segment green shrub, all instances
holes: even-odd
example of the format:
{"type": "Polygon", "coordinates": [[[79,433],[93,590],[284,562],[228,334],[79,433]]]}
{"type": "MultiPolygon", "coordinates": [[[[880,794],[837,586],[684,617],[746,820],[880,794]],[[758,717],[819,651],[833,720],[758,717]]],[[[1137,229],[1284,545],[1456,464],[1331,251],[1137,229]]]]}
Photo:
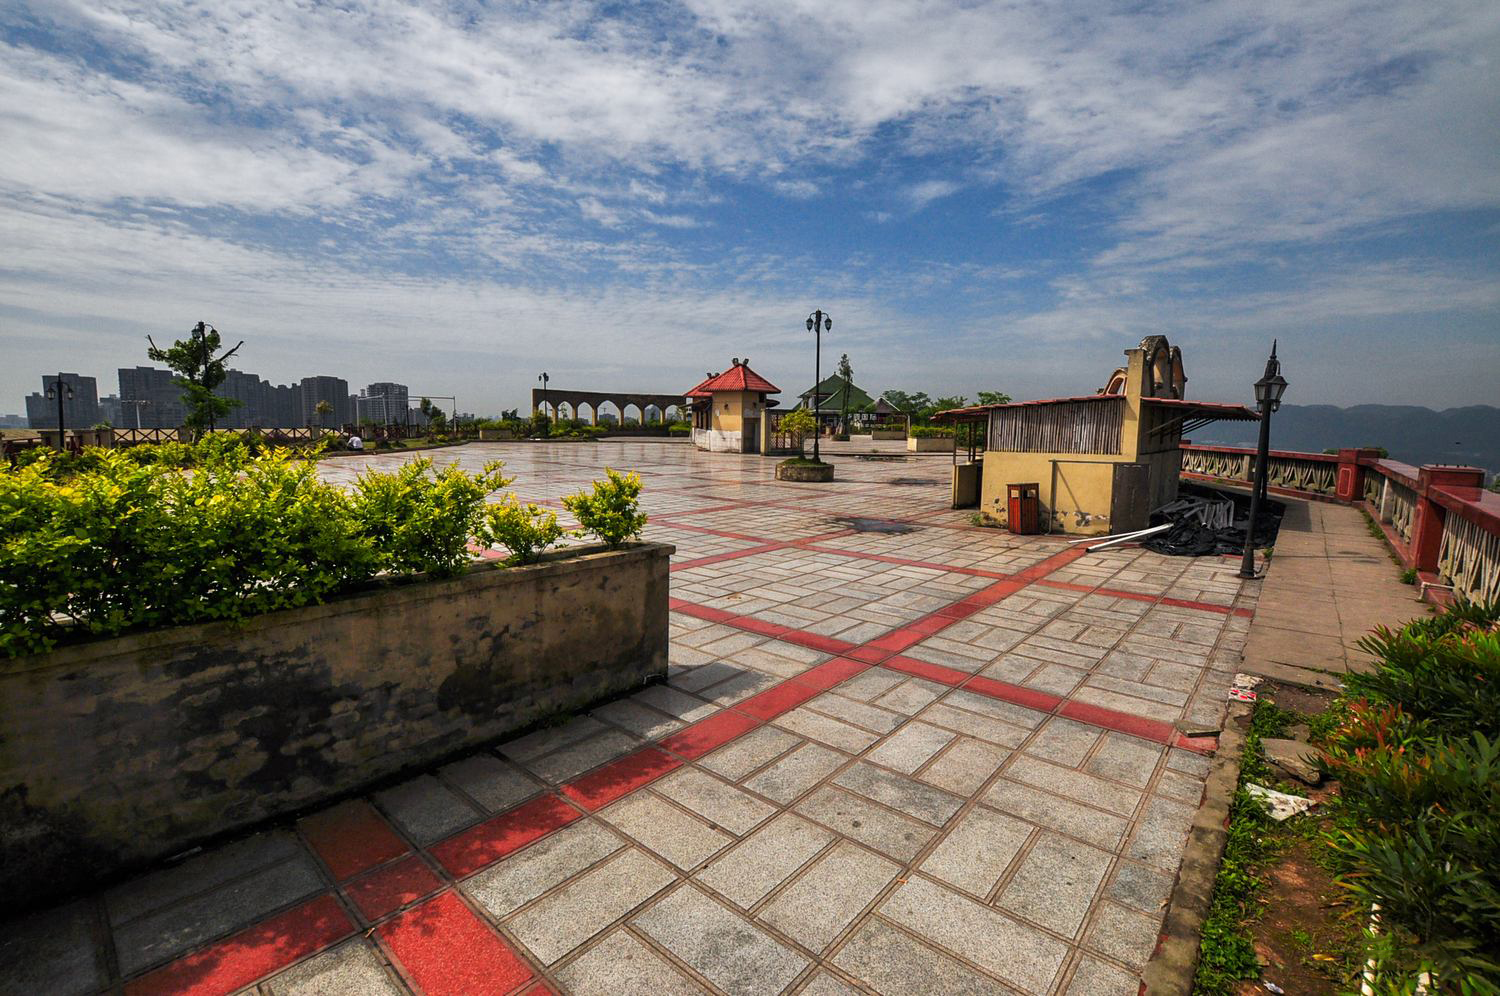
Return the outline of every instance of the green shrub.
{"type": "Polygon", "coordinates": [[[683,422],[677,422],[669,425],[667,428],[669,435],[689,435],[692,430],[691,424],[683,422]]]}
{"type": "Polygon", "coordinates": [[[580,492],[562,499],[565,506],[577,520],[583,533],[592,535],[612,547],[618,547],[626,541],[638,537],[648,520],[646,515],[640,512],[638,500],[642,485],[639,475],[635,473],[623,474],[606,467],[606,480],[593,482],[593,492],[580,492]]]}
{"type": "Polygon", "coordinates": [[[434,473],[431,459],[418,458],[391,472],[369,470],[359,476],[354,485],[353,512],[361,535],[368,538],[381,557],[381,569],[398,573],[423,573],[449,577],[462,571],[472,559],[468,548],[469,538],[479,532],[483,520],[487,495],[511,482],[501,475],[502,462],[488,462],[480,473],[470,474],[452,464],[434,473]]]}
{"type": "Polygon", "coordinates": [[[502,502],[489,505],[485,511],[485,524],[481,534],[481,539],[491,544],[498,544],[510,550],[512,555],[509,562],[522,564],[535,563],[545,551],[566,534],[558,523],[556,514],[535,504],[523,503],[514,495],[508,495],[502,502]]]}
{"type": "Polygon", "coordinates": [[[1497,608],[1461,604],[1445,614],[1413,622],[1397,631],[1378,629],[1361,646],[1377,658],[1373,672],[1345,674],[1346,692],[1335,711],[1339,722],[1325,737],[1324,767],[1340,781],[1339,822],[1330,839],[1340,865],[1340,882],[1364,905],[1378,904],[1387,941],[1381,945],[1385,983],[1406,988],[1419,971],[1432,972],[1438,991],[1495,992],[1500,982],[1500,811],[1500,629],[1497,608]]]}
{"type": "Polygon", "coordinates": [[[1401,583],[1407,585],[1415,585],[1419,577],[1417,570],[1414,568],[1408,568],[1403,570],[1399,578],[1401,583]]]}
{"type": "Polygon", "coordinates": [[[954,437],[954,431],[951,427],[919,425],[911,425],[908,431],[909,437],[915,438],[954,437]]]}

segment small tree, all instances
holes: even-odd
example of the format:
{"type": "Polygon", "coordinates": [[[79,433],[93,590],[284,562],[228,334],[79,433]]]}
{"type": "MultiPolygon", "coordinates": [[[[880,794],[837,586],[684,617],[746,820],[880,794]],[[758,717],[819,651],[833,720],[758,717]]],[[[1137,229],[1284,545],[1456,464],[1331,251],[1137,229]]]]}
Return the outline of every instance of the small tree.
{"type": "Polygon", "coordinates": [[[1007,404],[1012,401],[1012,397],[1008,394],[1002,392],[988,391],[978,391],[978,403],[982,405],[1001,404],[1007,404]]]}
{"type": "Polygon", "coordinates": [[[332,405],[328,400],[324,399],[317,402],[314,408],[315,413],[320,417],[320,421],[326,421],[327,416],[333,413],[334,410],[332,405]]]}
{"type": "Polygon", "coordinates": [[[817,423],[809,410],[804,408],[798,408],[787,413],[780,419],[779,426],[781,431],[793,434],[796,438],[799,456],[804,455],[804,442],[806,435],[816,431],[817,423]]]}
{"type": "Polygon", "coordinates": [[[165,364],[178,375],[173,381],[184,390],[183,401],[188,413],[184,424],[197,431],[215,429],[217,420],[239,405],[240,401],[222,397],[213,393],[227,378],[225,363],[243,344],[243,340],[231,349],[216,355],[221,347],[220,332],[200,320],[185,340],[176,340],[170,348],[158,348],[148,334],[148,358],[165,364]]]}

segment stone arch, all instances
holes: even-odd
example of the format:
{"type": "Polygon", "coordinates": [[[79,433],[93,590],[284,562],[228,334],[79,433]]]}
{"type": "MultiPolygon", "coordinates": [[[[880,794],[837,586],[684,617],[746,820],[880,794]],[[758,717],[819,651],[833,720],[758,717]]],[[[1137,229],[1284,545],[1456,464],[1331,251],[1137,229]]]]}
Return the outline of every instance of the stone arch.
{"type": "Polygon", "coordinates": [[[629,425],[633,419],[637,425],[646,425],[645,412],[641,405],[636,402],[627,400],[620,408],[621,426],[629,425]],[[630,415],[633,408],[635,412],[634,416],[630,415]]]}

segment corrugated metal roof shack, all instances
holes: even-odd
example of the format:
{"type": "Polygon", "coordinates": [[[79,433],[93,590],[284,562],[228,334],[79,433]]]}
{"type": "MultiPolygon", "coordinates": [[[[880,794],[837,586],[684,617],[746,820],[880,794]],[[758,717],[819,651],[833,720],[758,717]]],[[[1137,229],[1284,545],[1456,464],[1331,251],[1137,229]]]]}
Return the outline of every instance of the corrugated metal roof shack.
{"type": "Polygon", "coordinates": [[[1177,496],[1181,462],[1180,443],[1184,433],[1217,420],[1256,421],[1257,415],[1245,406],[1186,400],[1181,352],[1161,336],[1152,336],[1126,352],[1127,364],[1114,372],[1098,394],[956,409],[938,413],[934,420],[984,429],[971,435],[965,462],[955,452],[953,508],[977,506],[986,523],[1010,526],[1006,487],[1015,484],[1037,484],[1040,492],[1040,521],[1043,531],[1095,536],[1145,527],[1149,513],[1177,496]]]}

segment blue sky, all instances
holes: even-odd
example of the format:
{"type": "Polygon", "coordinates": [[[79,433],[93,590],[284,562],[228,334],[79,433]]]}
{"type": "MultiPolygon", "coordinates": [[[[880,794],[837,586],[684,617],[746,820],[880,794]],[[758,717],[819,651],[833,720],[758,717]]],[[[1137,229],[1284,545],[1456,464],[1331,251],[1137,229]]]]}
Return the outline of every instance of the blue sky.
{"type": "Polygon", "coordinates": [[[1161,332],[1183,347],[1192,396],[1242,401],[1277,336],[1293,403],[1500,404],[1500,6],[1491,1],[1150,4],[692,0],[681,4],[317,2],[0,1],[0,410],[15,411],[45,370],[81,370],[113,391],[115,367],[143,363],[145,336],[182,333],[201,318],[245,343],[242,366],[277,381],[326,372],[362,383],[393,378],[483,413],[524,404],[541,369],[559,386],[677,391],[740,355],[791,393],[811,383],[812,348],[802,320],[816,306],[834,315],[824,369],[846,350],[865,389],[1035,397],[1093,391],[1140,336],[1161,332]]]}

